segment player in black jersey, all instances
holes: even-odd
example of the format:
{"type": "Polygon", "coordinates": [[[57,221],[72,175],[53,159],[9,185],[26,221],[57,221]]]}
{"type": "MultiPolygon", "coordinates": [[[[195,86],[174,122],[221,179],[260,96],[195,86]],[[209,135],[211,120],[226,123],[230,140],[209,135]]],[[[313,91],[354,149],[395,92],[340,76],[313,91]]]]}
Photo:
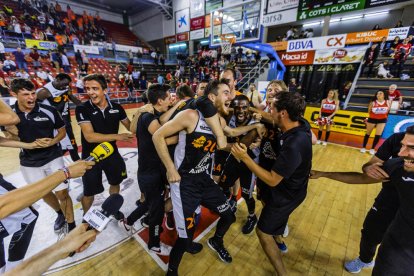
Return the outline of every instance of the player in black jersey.
{"type": "Polygon", "coordinates": [[[37,99],[44,104],[50,105],[56,108],[60,113],[65,123],[66,132],[66,136],[61,142],[62,149],[65,151],[68,150],[73,161],[76,161],[80,159],[78,152],[77,144],[74,136],[72,127],[71,122],[70,110],[69,105],[69,101],[72,101],[76,106],[81,104],[81,101],[78,99],[71,93],[69,85],[71,81],[71,77],[67,74],[63,73],[59,73],[52,82],[48,83],[41,88],[36,91],[37,95],[37,99]]]}
{"type": "MultiPolygon", "coordinates": [[[[199,110],[186,110],[177,114],[175,118],[164,125],[153,135],[153,140],[159,156],[167,170],[167,178],[171,188],[174,216],[179,236],[171,252],[169,266],[167,275],[177,275],[179,264],[184,253],[190,245],[194,232],[194,212],[200,204],[218,213],[220,217],[214,237],[209,239],[208,245],[217,252],[221,260],[228,263],[233,260],[223,244],[223,238],[231,224],[235,221],[235,217],[223,193],[210,177],[211,156],[214,152],[216,147],[216,138],[199,110]],[[179,141],[175,150],[174,163],[170,157],[165,139],[173,135],[179,131],[179,141]]],[[[205,91],[205,95],[214,105],[220,113],[224,115],[228,113],[225,102],[228,98],[229,88],[226,82],[217,80],[209,83],[205,91]]],[[[261,130],[261,126],[247,126],[237,129],[231,129],[226,126],[222,119],[222,126],[225,133],[235,137],[256,127],[261,130]]]]}
{"type": "MultiPolygon", "coordinates": [[[[243,234],[248,234],[252,232],[257,222],[257,218],[255,214],[255,201],[253,197],[253,192],[255,181],[255,176],[244,164],[238,161],[231,155],[227,158],[218,184],[223,188],[223,190],[228,198],[231,193],[229,188],[235,185],[236,180],[240,179],[240,182],[242,190],[242,196],[246,203],[249,215],[245,224],[242,229],[243,234]]],[[[249,111],[249,99],[244,95],[239,95],[234,98],[232,105],[235,114],[231,117],[228,125],[233,128],[253,124],[258,122],[249,111]]],[[[249,146],[255,141],[258,136],[257,130],[253,130],[243,135],[235,138],[228,142],[241,142],[249,146]]],[[[250,156],[254,159],[257,159],[259,152],[258,148],[248,151],[250,156]]]]}
{"type": "Polygon", "coordinates": [[[286,225],[290,215],[305,199],[307,192],[307,184],[312,162],[312,146],[309,125],[302,120],[302,115],[306,105],[302,97],[288,92],[281,92],[276,96],[276,100],[271,105],[271,115],[276,125],[278,125],[282,133],[279,139],[281,147],[270,171],[256,164],[247,152],[247,147],[243,144],[235,144],[232,148],[231,153],[240,160],[260,179],[266,184],[265,188],[266,192],[260,191],[261,199],[264,204],[257,226],[256,231],[262,246],[262,247],[279,276],[288,274],[282,260],[280,252],[274,238],[283,234],[286,225]]]}
{"type": "MultiPolygon", "coordinates": [[[[394,185],[398,192],[400,205],[395,217],[388,228],[382,240],[375,262],[374,269],[372,275],[376,276],[395,275],[410,275],[414,269],[414,202],[413,204],[414,192],[413,186],[414,180],[414,126],[409,126],[401,143],[401,148],[398,154],[399,158],[390,159],[383,163],[382,170],[389,176],[387,185],[394,185]]],[[[350,184],[378,183],[378,179],[374,178],[362,173],[356,172],[328,172],[312,171],[311,178],[316,179],[320,177],[324,177],[350,184]]]]}

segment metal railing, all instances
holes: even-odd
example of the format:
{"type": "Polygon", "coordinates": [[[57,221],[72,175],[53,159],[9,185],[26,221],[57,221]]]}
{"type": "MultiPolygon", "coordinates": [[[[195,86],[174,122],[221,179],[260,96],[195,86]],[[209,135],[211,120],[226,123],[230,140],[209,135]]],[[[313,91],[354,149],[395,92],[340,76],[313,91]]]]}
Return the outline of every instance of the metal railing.
{"type": "Polygon", "coordinates": [[[239,89],[247,89],[250,84],[260,76],[261,72],[261,70],[265,68],[268,64],[271,61],[268,59],[262,59],[258,64],[254,66],[251,70],[242,77],[242,79],[237,82],[242,84],[243,85],[239,86],[239,89]]]}

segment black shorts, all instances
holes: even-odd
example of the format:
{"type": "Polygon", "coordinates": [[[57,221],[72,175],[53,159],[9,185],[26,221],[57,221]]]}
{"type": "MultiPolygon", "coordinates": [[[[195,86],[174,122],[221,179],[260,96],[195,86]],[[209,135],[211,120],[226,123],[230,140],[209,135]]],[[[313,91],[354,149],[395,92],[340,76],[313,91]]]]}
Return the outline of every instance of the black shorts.
{"type": "Polygon", "coordinates": [[[216,150],[214,154],[213,166],[212,175],[215,176],[221,176],[222,173],[226,162],[227,157],[228,159],[229,154],[228,152],[219,150],[216,150]]]}
{"type": "Polygon", "coordinates": [[[102,181],[102,171],[104,172],[107,178],[110,185],[119,185],[123,180],[127,178],[126,164],[121,156],[117,150],[112,155],[105,159],[99,162],[90,170],[86,172],[82,178],[85,196],[93,196],[100,193],[104,191],[104,187],[102,181]]]}
{"type": "Polygon", "coordinates": [[[213,181],[209,175],[205,174],[199,174],[195,175],[182,175],[180,183],[174,183],[170,184],[170,190],[173,207],[174,217],[178,234],[180,238],[192,238],[194,233],[195,225],[195,210],[201,205],[217,213],[232,212],[226,198],[218,185],[213,181]]]}
{"type": "MultiPolygon", "coordinates": [[[[331,113],[325,113],[321,112],[321,116],[324,117],[328,117],[333,114],[331,113]]],[[[333,116],[331,119],[332,119],[335,117],[333,116]]]]}
{"type": "Polygon", "coordinates": [[[278,235],[282,235],[288,221],[290,214],[305,200],[306,194],[305,196],[301,196],[285,204],[281,205],[277,205],[269,203],[265,204],[262,210],[257,226],[260,230],[266,234],[275,236],[278,235]]]}
{"type": "Polygon", "coordinates": [[[251,171],[247,167],[243,162],[239,162],[235,159],[233,155],[231,155],[227,158],[219,183],[220,186],[223,190],[232,187],[237,179],[240,179],[240,184],[242,191],[242,195],[251,197],[255,182],[255,177],[251,171]]]}
{"type": "Polygon", "coordinates": [[[387,122],[387,118],[383,119],[380,119],[368,118],[367,122],[373,124],[378,124],[385,123],[387,122]]]}

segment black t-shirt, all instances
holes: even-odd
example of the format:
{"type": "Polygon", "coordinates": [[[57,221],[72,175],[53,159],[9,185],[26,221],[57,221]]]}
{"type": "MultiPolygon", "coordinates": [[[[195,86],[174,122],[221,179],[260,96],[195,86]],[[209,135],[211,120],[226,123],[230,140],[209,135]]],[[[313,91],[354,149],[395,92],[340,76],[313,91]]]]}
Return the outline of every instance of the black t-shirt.
{"type": "MultiPolygon", "coordinates": [[[[405,222],[404,225],[407,225],[411,233],[414,233],[414,172],[408,172],[404,170],[404,162],[402,158],[394,158],[385,162],[383,166],[384,170],[389,174],[390,178],[390,183],[395,185],[399,195],[400,201],[400,206],[398,215],[399,219],[405,222]]],[[[403,237],[406,239],[413,240],[411,235],[410,239],[409,237],[403,237]]]]}
{"type": "MultiPolygon", "coordinates": [[[[55,138],[54,131],[66,126],[59,112],[53,107],[37,103],[32,111],[26,114],[19,109],[17,101],[13,108],[13,109],[20,118],[20,123],[16,125],[19,137],[22,142],[30,143],[40,138],[55,138]]],[[[20,153],[20,165],[28,167],[40,167],[57,158],[62,156],[62,151],[59,143],[47,148],[31,149],[22,149],[20,153]]]]}
{"type": "Polygon", "coordinates": [[[300,120],[300,126],[291,129],[284,133],[280,137],[280,143],[281,147],[276,160],[273,165],[272,170],[284,178],[282,180],[276,187],[271,188],[271,200],[270,204],[276,204],[276,206],[287,204],[290,202],[300,202],[306,196],[309,176],[312,163],[312,149],[311,134],[309,130],[309,124],[305,124],[304,120],[300,120]]]}
{"type": "Polygon", "coordinates": [[[170,119],[171,120],[181,111],[188,109],[192,109],[194,110],[196,109],[195,100],[194,98],[190,98],[182,103],[176,110],[173,114],[170,119]]]}
{"type": "MultiPolygon", "coordinates": [[[[83,123],[91,123],[93,128],[94,132],[104,134],[117,134],[119,130],[119,123],[127,119],[127,116],[125,111],[121,105],[108,101],[108,105],[105,110],[101,110],[96,106],[95,106],[90,100],[76,107],[75,114],[76,112],[76,118],[79,125],[83,123]]],[[[91,143],[87,142],[82,132],[81,131],[82,153],[82,157],[84,158],[88,157],[90,153],[99,143],[91,143]]],[[[111,143],[115,150],[117,150],[116,142],[112,141],[111,143]]]]}
{"type": "Polygon", "coordinates": [[[152,134],[147,130],[152,122],[159,119],[159,114],[154,114],[146,112],[141,115],[137,123],[136,135],[138,139],[138,173],[151,172],[163,173],[159,169],[164,167],[158,155],[152,140],[152,134]]]}

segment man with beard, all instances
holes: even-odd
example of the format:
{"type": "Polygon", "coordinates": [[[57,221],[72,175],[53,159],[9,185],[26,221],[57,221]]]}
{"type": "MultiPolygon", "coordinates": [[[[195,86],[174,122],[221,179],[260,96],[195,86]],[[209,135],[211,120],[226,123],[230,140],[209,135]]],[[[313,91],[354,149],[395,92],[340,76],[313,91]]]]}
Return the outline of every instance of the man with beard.
{"type": "MultiPolygon", "coordinates": [[[[412,238],[414,235],[414,206],[413,202],[414,194],[413,184],[414,180],[414,126],[409,126],[401,142],[401,148],[398,154],[399,158],[388,159],[383,165],[382,168],[389,177],[389,185],[394,185],[398,192],[400,204],[399,208],[395,217],[388,229],[383,239],[376,258],[374,269],[372,275],[376,276],[383,275],[405,275],[410,274],[410,271],[414,271],[414,241],[412,238]]],[[[363,184],[378,183],[378,179],[372,178],[365,174],[357,172],[328,172],[312,171],[311,178],[316,179],[320,177],[324,177],[350,184],[363,184]]]]}
{"type": "MultiPolygon", "coordinates": [[[[231,224],[235,221],[235,217],[223,193],[210,176],[211,156],[214,152],[216,147],[216,138],[199,110],[188,109],[177,114],[175,118],[164,125],[153,135],[154,144],[160,158],[167,170],[167,179],[170,184],[176,228],[179,236],[171,252],[167,275],[177,275],[179,264],[185,251],[190,247],[195,228],[194,222],[194,212],[200,204],[218,213],[220,217],[214,237],[208,240],[209,247],[217,252],[221,260],[227,263],[232,262],[232,258],[223,245],[223,238],[231,224]],[[179,139],[174,156],[175,162],[173,162],[167,148],[166,138],[179,132],[179,139]]],[[[230,92],[225,80],[216,80],[209,83],[205,91],[205,97],[215,105],[220,115],[227,115],[228,111],[225,105],[230,92]]],[[[226,135],[237,136],[256,128],[262,131],[262,126],[258,124],[232,129],[226,126],[224,120],[220,117],[222,129],[226,135]]]]}
{"type": "Polygon", "coordinates": [[[260,166],[248,155],[247,148],[244,144],[237,144],[233,145],[231,152],[235,158],[240,160],[260,179],[266,184],[261,187],[261,199],[264,204],[257,226],[256,231],[262,247],[278,275],[288,275],[282,260],[281,254],[275,241],[275,236],[282,235],[290,215],[305,199],[307,192],[308,177],[311,169],[312,161],[312,149],[311,136],[308,125],[302,121],[302,115],[306,105],[304,100],[300,95],[296,95],[288,92],[282,92],[276,95],[276,100],[271,104],[270,112],[274,122],[280,129],[282,133],[280,137],[280,149],[277,157],[270,171],[260,166]]]}
{"type": "MultiPolygon", "coordinates": [[[[230,188],[235,185],[236,180],[240,179],[240,182],[242,190],[242,196],[246,203],[249,215],[245,224],[242,229],[242,234],[250,234],[253,230],[257,222],[257,218],[255,214],[255,201],[253,197],[253,192],[255,181],[255,176],[245,165],[236,160],[231,154],[227,159],[220,177],[219,184],[228,198],[230,195],[230,188]]],[[[234,110],[234,115],[230,118],[229,127],[234,128],[254,124],[258,122],[252,115],[249,110],[249,99],[244,95],[237,95],[233,101],[232,106],[234,110]]],[[[240,141],[248,146],[254,142],[258,136],[256,130],[254,130],[228,141],[233,143],[240,141]]],[[[257,160],[259,153],[259,149],[256,148],[252,150],[248,149],[248,153],[251,158],[257,160]]]]}
{"type": "Polygon", "coordinates": [[[70,90],[69,85],[71,81],[71,77],[67,74],[63,73],[59,73],[53,81],[48,83],[41,88],[36,91],[37,95],[37,98],[41,103],[55,107],[62,116],[65,123],[66,135],[64,139],[60,142],[61,146],[64,151],[69,151],[72,160],[76,161],[80,159],[78,152],[78,148],[73,132],[71,121],[70,111],[69,106],[69,100],[73,102],[76,106],[77,105],[81,104],[81,101],[74,96],[72,94],[70,90]]]}

